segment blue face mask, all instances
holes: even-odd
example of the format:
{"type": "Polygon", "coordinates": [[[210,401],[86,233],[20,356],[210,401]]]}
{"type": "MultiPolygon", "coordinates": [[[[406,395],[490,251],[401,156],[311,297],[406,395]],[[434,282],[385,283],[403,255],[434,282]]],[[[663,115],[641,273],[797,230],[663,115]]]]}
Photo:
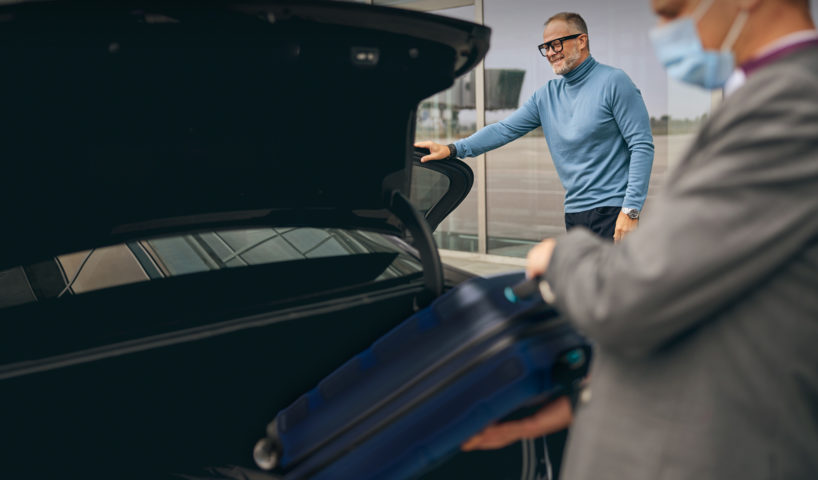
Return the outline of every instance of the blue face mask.
{"type": "Polygon", "coordinates": [[[685,17],[651,29],[650,36],[658,57],[670,76],[680,81],[709,89],[722,88],[733,71],[735,64],[735,60],[731,50],[747,19],[749,13],[745,10],[741,11],[733,23],[719,51],[705,50],[698,36],[696,25],[712,4],[714,0],[704,0],[691,16],[685,17]]]}

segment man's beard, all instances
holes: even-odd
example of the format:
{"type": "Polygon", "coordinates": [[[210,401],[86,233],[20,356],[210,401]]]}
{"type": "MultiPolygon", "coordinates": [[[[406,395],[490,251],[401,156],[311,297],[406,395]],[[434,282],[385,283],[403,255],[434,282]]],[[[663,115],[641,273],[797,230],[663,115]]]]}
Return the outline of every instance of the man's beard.
{"type": "Polygon", "coordinates": [[[569,72],[575,68],[581,56],[581,55],[578,49],[569,54],[563,53],[563,62],[561,67],[557,68],[553,62],[551,65],[553,70],[555,74],[559,75],[563,75],[569,72]]]}

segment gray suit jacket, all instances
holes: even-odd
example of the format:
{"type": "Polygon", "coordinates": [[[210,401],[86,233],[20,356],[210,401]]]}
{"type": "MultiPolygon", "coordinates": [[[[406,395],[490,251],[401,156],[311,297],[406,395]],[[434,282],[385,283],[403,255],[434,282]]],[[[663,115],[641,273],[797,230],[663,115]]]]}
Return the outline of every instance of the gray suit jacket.
{"type": "Polygon", "coordinates": [[[563,480],[818,479],[818,47],[785,56],[755,72],[709,119],[640,228],[617,246],[600,241],[586,231],[573,231],[558,241],[546,278],[556,295],[556,304],[594,341],[596,357],[592,368],[590,401],[580,404],[570,435],[563,480]]]}

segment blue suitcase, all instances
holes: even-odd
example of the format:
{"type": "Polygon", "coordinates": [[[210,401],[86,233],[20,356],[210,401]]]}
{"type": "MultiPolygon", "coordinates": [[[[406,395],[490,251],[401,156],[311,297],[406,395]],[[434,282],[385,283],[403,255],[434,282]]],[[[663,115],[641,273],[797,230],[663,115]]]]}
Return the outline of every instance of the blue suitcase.
{"type": "Polygon", "coordinates": [[[458,450],[461,443],[491,423],[535,401],[543,402],[570,389],[585,376],[591,351],[589,344],[541,300],[534,281],[525,281],[522,272],[469,280],[436,299],[429,307],[422,309],[321,381],[318,385],[279,413],[267,428],[267,436],[257,444],[253,455],[261,468],[275,469],[287,479],[400,479],[414,477],[458,450]]]}

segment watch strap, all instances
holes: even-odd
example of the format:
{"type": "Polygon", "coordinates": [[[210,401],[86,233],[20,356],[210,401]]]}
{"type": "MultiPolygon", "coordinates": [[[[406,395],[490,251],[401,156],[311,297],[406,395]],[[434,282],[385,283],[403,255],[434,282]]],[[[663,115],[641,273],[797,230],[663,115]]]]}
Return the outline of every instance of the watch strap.
{"type": "Polygon", "coordinates": [[[629,218],[634,219],[638,219],[640,215],[640,211],[638,209],[626,207],[621,208],[622,213],[626,214],[629,218]]]}
{"type": "Polygon", "coordinates": [[[452,143],[453,144],[448,144],[447,146],[449,150],[449,154],[446,158],[447,160],[457,158],[457,150],[456,146],[452,143]]]}

